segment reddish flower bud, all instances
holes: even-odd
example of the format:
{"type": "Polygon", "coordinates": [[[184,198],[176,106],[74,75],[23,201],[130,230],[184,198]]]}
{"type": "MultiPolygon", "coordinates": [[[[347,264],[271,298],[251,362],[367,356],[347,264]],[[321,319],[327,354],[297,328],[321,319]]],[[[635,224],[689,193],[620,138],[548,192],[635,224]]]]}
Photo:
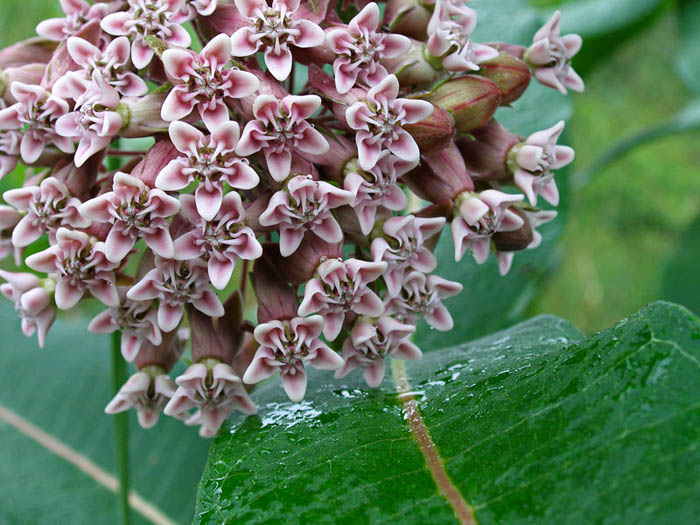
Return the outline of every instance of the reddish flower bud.
{"type": "Polygon", "coordinates": [[[242,324],[243,320],[243,307],[240,294],[237,290],[229,298],[224,306],[225,314],[219,318],[211,318],[191,306],[187,307],[192,339],[192,362],[199,362],[204,359],[213,358],[227,364],[231,363],[235,355],[241,347],[243,340],[242,324]]]}
{"type": "Polygon", "coordinates": [[[302,242],[296,252],[290,256],[282,268],[285,277],[293,284],[300,284],[305,283],[311,279],[319,266],[324,260],[342,257],[342,243],[329,243],[321,239],[312,233],[306,233],[302,242]]]}
{"type": "Polygon", "coordinates": [[[524,220],[523,224],[519,229],[512,231],[497,231],[491,238],[496,250],[503,252],[511,252],[524,250],[531,244],[534,239],[534,235],[526,214],[523,210],[514,206],[509,209],[524,220]]]}
{"type": "Polygon", "coordinates": [[[432,154],[423,156],[424,163],[401,178],[417,196],[434,203],[441,203],[452,200],[463,191],[472,191],[474,186],[461,154],[456,145],[452,144],[450,146],[432,154]]]}
{"type": "Polygon", "coordinates": [[[423,42],[412,40],[411,45],[408,51],[395,58],[387,59],[382,60],[382,63],[390,73],[395,74],[399,80],[402,86],[413,86],[414,88],[424,86],[428,86],[435,82],[442,69],[436,66],[430,56],[423,42]]]}
{"type": "Polygon", "coordinates": [[[297,316],[298,302],[293,289],[287,284],[280,270],[281,266],[288,263],[282,261],[278,245],[266,242],[263,246],[263,254],[261,258],[256,260],[253,271],[253,284],[258,303],[258,323],[265,323],[272,320],[280,320],[291,319],[297,316]]]}
{"type": "Polygon", "coordinates": [[[460,133],[470,133],[486,124],[492,117],[501,102],[501,93],[499,87],[489,79],[476,75],[468,75],[450,80],[434,89],[426,99],[451,113],[454,118],[457,129],[460,133]]]}
{"type": "Polygon", "coordinates": [[[430,116],[417,123],[404,125],[404,129],[412,135],[419,147],[423,155],[439,151],[445,148],[450,144],[455,132],[455,120],[448,112],[439,106],[434,105],[434,109],[430,116]]]}
{"type": "Polygon", "coordinates": [[[458,139],[457,144],[469,170],[474,173],[474,178],[481,180],[498,180],[510,178],[511,174],[507,167],[508,154],[512,147],[521,142],[520,138],[507,130],[493,118],[486,126],[472,132],[471,137],[458,139]]]}
{"type": "Polygon", "coordinates": [[[521,60],[502,52],[498,57],[481,63],[480,66],[479,75],[483,76],[494,82],[498,87],[501,93],[501,105],[509,105],[520,97],[528,87],[531,77],[531,71],[527,64],[521,60]]]}
{"type": "Polygon", "coordinates": [[[38,63],[47,64],[50,60],[57,46],[57,43],[38,37],[34,37],[17,43],[4,49],[0,50],[0,68],[18,67],[30,63],[38,63]]]}
{"type": "Polygon", "coordinates": [[[163,334],[163,338],[161,344],[155,345],[149,342],[144,342],[135,359],[134,364],[139,371],[146,367],[153,366],[162,368],[164,373],[169,372],[180,358],[184,347],[178,344],[177,330],[172,332],[163,334]]]}
{"type": "Polygon", "coordinates": [[[427,28],[432,12],[426,7],[426,3],[416,0],[388,0],[384,11],[383,24],[388,25],[392,32],[399,33],[420,40],[425,40],[427,37],[427,28]]]}

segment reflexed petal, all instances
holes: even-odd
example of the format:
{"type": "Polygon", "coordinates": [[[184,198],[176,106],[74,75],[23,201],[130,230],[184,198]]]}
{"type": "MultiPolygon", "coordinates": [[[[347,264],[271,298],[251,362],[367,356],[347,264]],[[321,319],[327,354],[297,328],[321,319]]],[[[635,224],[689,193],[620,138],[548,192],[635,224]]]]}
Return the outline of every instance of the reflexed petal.
{"type": "Polygon", "coordinates": [[[281,375],[281,382],[285,392],[291,401],[297,403],[302,401],[305,394],[307,383],[307,379],[305,371],[301,368],[297,368],[296,373],[292,374],[287,373],[281,375]]]}

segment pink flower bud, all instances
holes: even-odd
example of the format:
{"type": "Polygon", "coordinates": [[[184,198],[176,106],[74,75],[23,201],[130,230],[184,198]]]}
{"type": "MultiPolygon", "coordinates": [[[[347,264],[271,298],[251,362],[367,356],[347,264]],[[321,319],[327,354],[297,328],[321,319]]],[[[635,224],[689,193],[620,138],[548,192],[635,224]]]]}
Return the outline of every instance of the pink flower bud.
{"type": "Polygon", "coordinates": [[[511,104],[522,96],[529,85],[531,77],[530,69],[525,62],[508,54],[501,52],[497,57],[480,63],[480,68],[478,74],[487,78],[497,85],[501,94],[501,105],[506,106],[511,104]]]}
{"type": "Polygon", "coordinates": [[[511,174],[507,168],[508,155],[512,147],[519,143],[521,139],[500,125],[495,119],[491,119],[488,124],[472,132],[470,137],[459,139],[457,145],[467,167],[477,180],[501,180],[510,178],[511,174]]]}
{"type": "Polygon", "coordinates": [[[430,102],[441,107],[452,115],[455,121],[457,130],[461,133],[469,133],[485,125],[492,117],[501,102],[501,93],[499,87],[493,82],[485,77],[474,75],[467,75],[462,77],[452,79],[440,85],[426,97],[430,102]]]}

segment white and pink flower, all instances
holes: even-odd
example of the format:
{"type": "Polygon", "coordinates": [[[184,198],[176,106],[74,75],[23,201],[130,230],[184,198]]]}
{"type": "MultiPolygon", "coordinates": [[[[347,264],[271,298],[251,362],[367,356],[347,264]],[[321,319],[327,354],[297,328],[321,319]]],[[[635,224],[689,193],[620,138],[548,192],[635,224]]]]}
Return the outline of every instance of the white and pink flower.
{"type": "Polygon", "coordinates": [[[47,146],[54,145],[65,153],[73,153],[75,148],[72,140],[58,134],[55,128],[57,120],[68,113],[70,108],[66,101],[56,96],[39,86],[26,84],[15,80],[10,87],[10,92],[18,102],[0,111],[0,130],[18,130],[21,134],[21,141],[19,147],[19,153],[23,161],[30,164],[36,162],[47,146]]]}
{"type": "Polygon", "coordinates": [[[39,23],[36,28],[37,34],[46,39],[56,41],[62,41],[80,32],[83,27],[92,22],[99,22],[108,14],[119,8],[118,2],[100,2],[92,4],[84,0],[59,0],[62,9],[66,16],[62,18],[53,18],[45,20],[39,23]]]}
{"type": "Polygon", "coordinates": [[[342,94],[347,93],[358,81],[370,87],[375,85],[388,75],[386,68],[381,64],[381,60],[395,58],[409,50],[411,44],[410,39],[402,35],[387,33],[379,31],[380,10],[377,4],[373,2],[368,4],[344,27],[334,28],[328,31],[326,36],[330,47],[337,56],[333,63],[333,68],[336,90],[342,94]]]}
{"type": "Polygon", "coordinates": [[[6,282],[0,286],[0,293],[14,303],[15,309],[21,320],[21,329],[26,337],[30,337],[36,333],[39,347],[43,348],[47,334],[56,317],[56,313],[49,288],[37,276],[27,273],[11,273],[0,269],[0,275],[6,282]]]}
{"type": "Polygon", "coordinates": [[[148,371],[140,371],[132,375],[121,388],[105,409],[106,414],[116,414],[131,409],[136,409],[140,426],[147,429],[152,427],[157,423],[160,413],[169,401],[175,394],[176,386],[172,379],[160,367],[149,367],[148,371]]]}
{"type": "Polygon", "coordinates": [[[337,370],[343,366],[343,359],[319,339],[323,328],[323,318],[317,314],[306,318],[296,317],[288,321],[273,320],[255,327],[254,336],[260,346],[243,377],[243,381],[248,384],[254,384],[266,379],[279,371],[283,388],[291,401],[299,402],[304,398],[307,382],[305,363],[319,370],[337,370]]]}
{"type": "Polygon", "coordinates": [[[533,36],[533,44],[525,51],[524,60],[535,69],[535,76],[541,84],[558,90],[563,94],[567,94],[567,88],[579,92],[584,91],[584,82],[571,66],[571,61],[581,48],[582,39],[578,34],[560,35],[561,12],[556,11],[545,25],[533,36]]]}
{"type": "Polygon", "coordinates": [[[49,236],[49,240],[55,243],[55,234],[59,227],[85,228],[90,225],[90,221],[83,217],[79,212],[80,200],[72,196],[64,183],[55,177],[48,177],[37,186],[27,186],[6,191],[3,195],[3,199],[18,210],[23,211],[23,217],[15,227],[12,236],[12,242],[17,247],[25,247],[37,240],[46,232],[49,236]]]}
{"type": "Polygon", "coordinates": [[[276,181],[283,181],[290,173],[293,153],[299,152],[314,155],[321,155],[329,151],[329,144],[322,134],[307,121],[321,105],[321,98],[315,95],[288,95],[281,99],[265,94],[258,96],[254,103],[253,112],[255,119],[246,124],[237,148],[237,153],[242,156],[248,156],[258,151],[263,151],[271,177],[276,181]]]}
{"type": "Polygon", "coordinates": [[[550,128],[530,135],[525,142],[517,145],[511,150],[517,167],[514,173],[514,183],[527,197],[531,205],[537,205],[537,195],[541,195],[546,201],[555,207],[559,202],[559,193],[554,178],[553,170],[561,168],[571,163],[574,158],[574,149],[556,144],[565,126],[563,119],[550,128]]]}
{"type": "Polygon", "coordinates": [[[353,202],[353,195],[348,191],[342,190],[327,182],[314,180],[311,176],[303,176],[299,175],[289,180],[285,188],[275,193],[271,198],[267,207],[259,217],[259,221],[262,226],[278,226],[280,233],[280,253],[285,257],[294,253],[299,246],[306,231],[310,231],[320,238],[329,243],[337,243],[343,240],[343,231],[330,210],[353,202]]]}
{"type": "Polygon", "coordinates": [[[84,295],[86,291],[108,306],[115,307],[121,303],[116,287],[114,270],[116,265],[107,259],[104,242],[96,240],[84,232],[60,227],[56,234],[56,244],[41,252],[29,256],[26,260],[27,266],[35,271],[58,275],[55,293],[55,301],[58,308],[66,310],[76,305],[84,295]]]}
{"type": "Polygon", "coordinates": [[[101,26],[104,31],[115,36],[128,36],[131,40],[131,56],[134,66],[139,69],[148,66],[156,53],[148,42],[148,37],[153,37],[161,40],[170,46],[186,48],[191,44],[191,38],[188,32],[180,25],[179,13],[185,4],[185,0],[128,0],[128,10],[111,13],[102,19],[101,26]]]}
{"type": "Polygon", "coordinates": [[[246,57],[262,51],[267,68],[276,79],[282,81],[286,80],[291,71],[293,60],[291,47],[304,48],[311,48],[322,45],[325,40],[325,33],[315,22],[305,19],[299,10],[300,0],[272,0],[271,6],[264,0],[234,0],[238,10],[247,21],[247,25],[239,29],[231,36],[233,56],[246,57]]]}
{"type": "Polygon", "coordinates": [[[407,204],[406,194],[397,184],[398,179],[416,166],[416,162],[407,162],[385,151],[381,155],[376,165],[367,171],[361,169],[355,164],[347,168],[343,186],[345,190],[350,191],[354,197],[352,206],[356,213],[363,234],[368,236],[374,226],[378,208],[383,207],[393,211],[403,210],[407,204]]]}
{"type": "Polygon", "coordinates": [[[169,232],[169,219],[180,210],[180,201],[159,189],[152,189],[139,179],[118,171],[113,178],[112,190],[81,204],[79,209],[82,216],[92,221],[112,225],[105,242],[105,253],[109,261],[120,263],[127,255],[139,238],[143,238],[147,245],[155,254],[169,259],[174,256],[173,242],[169,232]]]}
{"type": "Polygon", "coordinates": [[[67,75],[78,75],[90,80],[99,75],[120,94],[126,96],[142,96],[148,92],[148,88],[144,80],[130,70],[130,44],[128,38],[123,36],[114,39],[102,50],[84,39],[77,37],[70,37],[67,42],[68,52],[75,63],[82,67],[82,72],[71,72],[67,75]]]}
{"type": "Polygon", "coordinates": [[[196,107],[200,116],[210,130],[229,121],[229,112],[226,103],[226,98],[241,98],[251,95],[258,89],[259,81],[255,75],[227,65],[231,56],[231,41],[227,35],[220,34],[208,42],[199,54],[183,49],[168,49],[163,52],[162,58],[166,73],[174,84],[161,108],[161,117],[167,121],[175,121],[187,117],[196,107]]]}
{"type": "Polygon", "coordinates": [[[356,368],[361,368],[366,382],[371,387],[378,387],[384,378],[387,358],[410,360],[416,360],[422,357],[420,349],[410,341],[410,337],[415,331],[415,326],[403,323],[389,316],[383,316],[377,319],[362,317],[356,321],[350,335],[345,341],[342,351],[342,356],[345,361],[344,366],[336,372],[335,377],[342,378],[356,368]]]}
{"type": "Polygon", "coordinates": [[[369,170],[375,166],[383,150],[388,150],[404,161],[417,162],[420,156],[420,151],[414,139],[402,126],[419,122],[431,115],[434,106],[429,102],[422,100],[398,98],[399,84],[395,75],[389,75],[367,92],[366,101],[360,101],[347,108],[345,116],[348,124],[352,129],[357,131],[356,138],[360,167],[365,170],[369,170]]]}
{"type": "Polygon", "coordinates": [[[190,304],[199,311],[211,317],[220,317],[224,315],[223,305],[215,293],[211,290],[205,262],[198,259],[190,261],[179,261],[157,257],[155,261],[155,267],[148,272],[145,276],[128,291],[127,298],[136,301],[144,301],[157,299],[159,303],[157,317],[159,326],[163,332],[171,332],[179,326],[184,314],[185,304],[190,304]]]}
{"type": "Polygon", "coordinates": [[[91,157],[98,152],[107,148],[113,139],[119,132],[123,124],[122,118],[116,110],[120,97],[116,90],[107,83],[102,76],[98,74],[91,81],[76,75],[67,75],[58,80],[54,86],[54,92],[59,96],[75,100],[75,110],[57,118],[55,125],[56,133],[62,137],[79,142],[74,157],[75,166],[81,167],[91,157]]]}
{"type": "Polygon", "coordinates": [[[523,195],[506,194],[497,190],[486,190],[478,194],[467,192],[461,194],[456,198],[457,212],[451,226],[451,231],[455,249],[455,261],[460,261],[467,250],[471,252],[475,260],[479,264],[485,263],[489,255],[491,244],[491,238],[494,233],[514,231],[522,227],[524,223],[523,219],[508,207],[523,201],[523,195]]]}
{"type": "Polygon", "coordinates": [[[344,261],[340,259],[330,259],[323,262],[317,267],[316,276],[306,284],[303,299],[298,310],[298,316],[305,317],[318,312],[324,319],[323,333],[327,340],[334,341],[340,333],[347,313],[375,317],[380,317],[384,312],[384,306],[380,298],[369,286],[386,272],[387,264],[383,262],[367,262],[352,258],[344,261]]]}
{"type": "Polygon", "coordinates": [[[176,148],[184,155],[170,161],[157,177],[155,183],[158,188],[167,191],[180,191],[192,182],[196,180],[195,201],[199,215],[207,221],[212,220],[221,208],[224,192],[224,183],[236,189],[245,190],[254,188],[259,182],[259,176],[249,165],[247,160],[239,158],[234,152],[239,142],[239,127],[237,123],[228,121],[220,124],[208,126],[212,134],[205,135],[195,127],[182,122],[174,122],[170,124],[169,131],[171,140],[176,148]]]}
{"type": "Polygon", "coordinates": [[[262,254],[263,250],[252,229],[245,225],[245,212],[240,196],[235,192],[230,192],[223,197],[222,204],[217,214],[210,220],[203,219],[197,209],[194,196],[184,194],[180,197],[183,213],[196,228],[175,240],[175,259],[182,260],[201,258],[207,261],[208,276],[213,286],[218,289],[224,289],[230,281],[238,259],[253,260],[259,258],[262,254]]]}
{"type": "Polygon", "coordinates": [[[444,279],[436,275],[427,275],[422,272],[413,270],[406,274],[403,282],[401,292],[395,296],[388,299],[386,303],[386,315],[394,315],[405,322],[415,325],[420,315],[433,328],[440,331],[450,331],[454,325],[452,317],[442,302],[442,300],[459,294],[463,288],[462,284],[444,279]]]}
{"type": "Polygon", "coordinates": [[[426,273],[432,272],[437,266],[437,260],[433,253],[425,244],[427,240],[441,232],[446,222],[444,217],[430,218],[419,218],[412,215],[388,218],[383,225],[383,236],[375,238],[371,244],[371,254],[374,261],[382,261],[387,263],[388,267],[383,277],[387,287],[389,296],[395,296],[400,292],[407,269],[411,268],[426,273]]]}
{"type": "Polygon", "coordinates": [[[164,414],[181,418],[188,412],[194,408],[195,412],[186,419],[186,425],[200,425],[200,437],[213,437],[234,408],[246,414],[253,414],[257,413],[257,407],[250,398],[241,380],[230,365],[208,358],[205,363],[197,363],[192,365],[180,376],[175,379],[178,386],[177,390],[165,407],[164,414]]]}

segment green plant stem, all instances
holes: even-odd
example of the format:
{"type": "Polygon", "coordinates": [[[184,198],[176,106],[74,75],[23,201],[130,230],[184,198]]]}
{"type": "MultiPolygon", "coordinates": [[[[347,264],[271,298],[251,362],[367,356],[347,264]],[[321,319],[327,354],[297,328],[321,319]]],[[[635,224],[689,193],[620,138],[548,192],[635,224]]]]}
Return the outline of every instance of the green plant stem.
{"type": "MultiPolygon", "coordinates": [[[[130,525],[130,510],[128,498],[130,483],[128,439],[128,419],[126,411],[113,416],[114,426],[114,436],[117,476],[119,483],[117,495],[122,525],[130,525]]],[[[120,345],[121,335],[118,331],[111,334],[111,353],[110,357],[111,365],[111,386],[112,394],[115,395],[127,378],[127,365],[121,356],[120,345]]]]}

